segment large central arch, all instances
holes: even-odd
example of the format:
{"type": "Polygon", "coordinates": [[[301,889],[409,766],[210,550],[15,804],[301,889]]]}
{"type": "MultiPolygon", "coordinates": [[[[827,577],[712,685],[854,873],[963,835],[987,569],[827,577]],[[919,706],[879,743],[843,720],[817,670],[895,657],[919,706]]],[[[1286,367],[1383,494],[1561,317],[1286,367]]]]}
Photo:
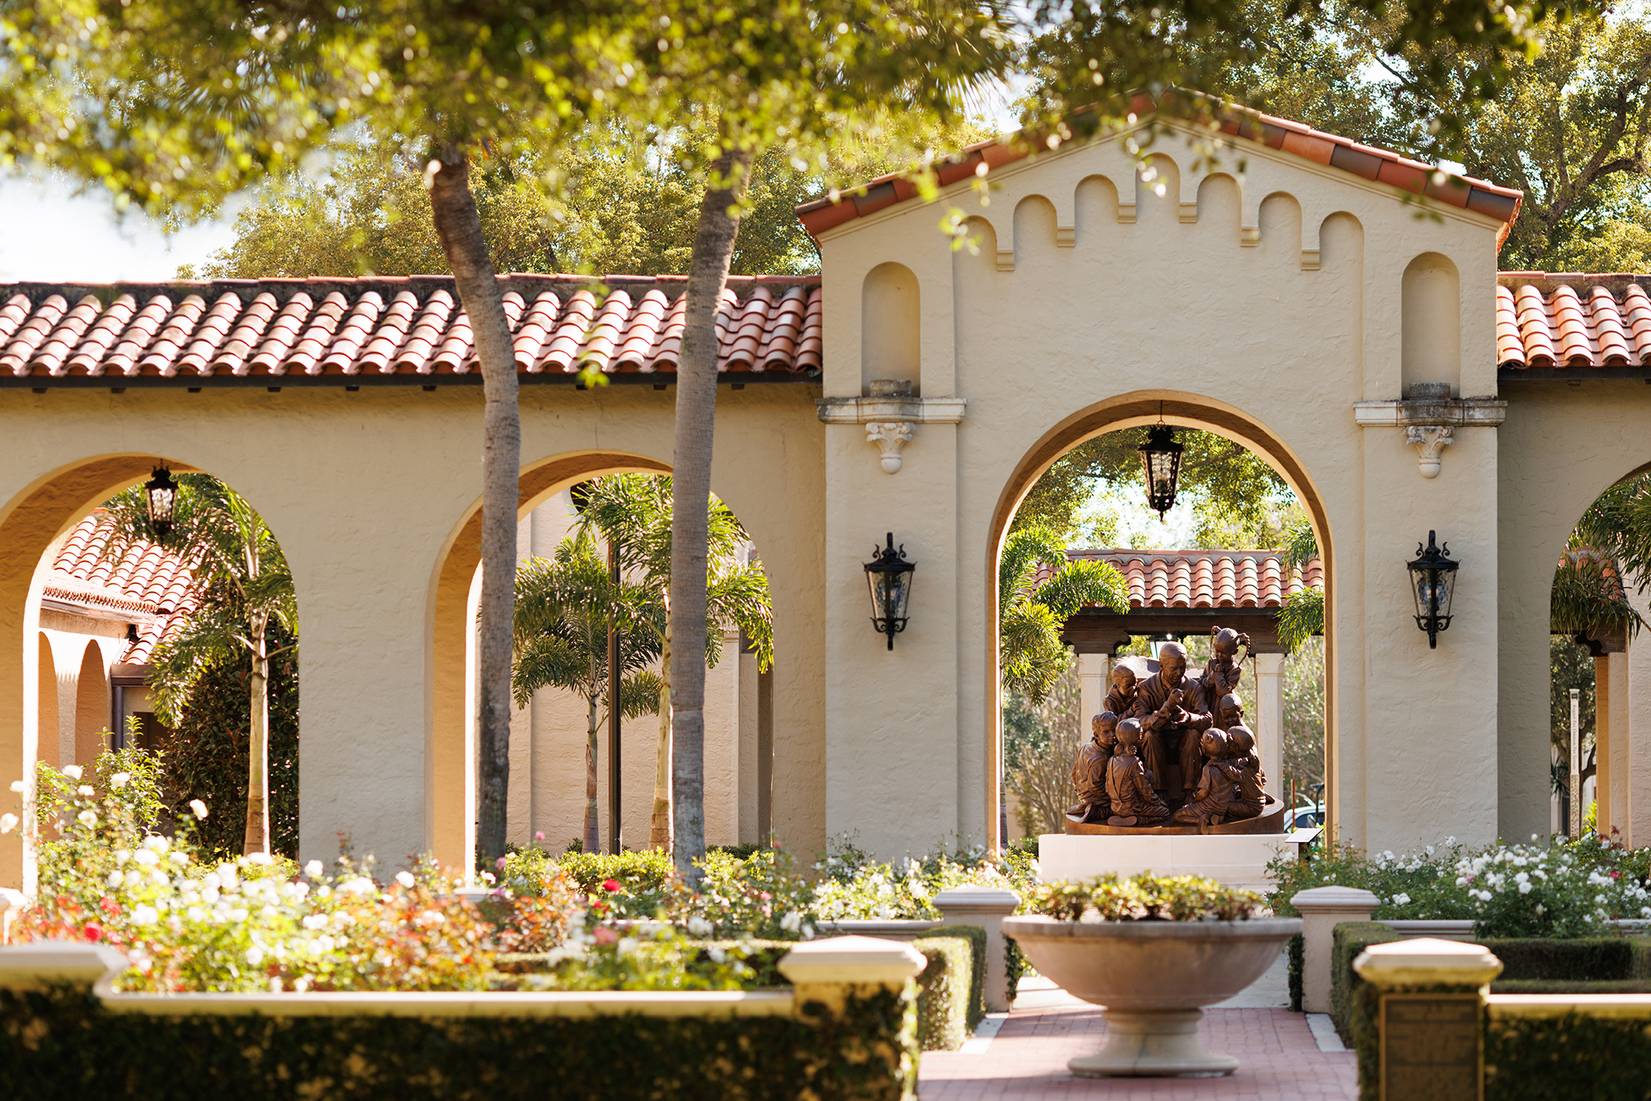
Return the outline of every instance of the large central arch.
{"type": "Polygon", "coordinates": [[[1194,394],[1168,390],[1131,392],[1100,401],[1068,416],[1046,432],[1019,460],[1000,494],[991,519],[985,575],[985,615],[989,627],[985,657],[987,693],[986,800],[986,831],[992,849],[1001,847],[1001,795],[1002,705],[999,669],[997,566],[1010,523],[1029,489],[1060,456],[1085,441],[1109,433],[1164,421],[1178,427],[1203,429],[1234,441],[1260,457],[1283,479],[1309,512],[1324,566],[1325,624],[1326,730],[1325,734],[1326,824],[1330,836],[1336,836],[1338,821],[1334,604],[1336,572],[1328,516],[1321,499],[1299,458],[1260,422],[1230,404],[1194,394]]]}

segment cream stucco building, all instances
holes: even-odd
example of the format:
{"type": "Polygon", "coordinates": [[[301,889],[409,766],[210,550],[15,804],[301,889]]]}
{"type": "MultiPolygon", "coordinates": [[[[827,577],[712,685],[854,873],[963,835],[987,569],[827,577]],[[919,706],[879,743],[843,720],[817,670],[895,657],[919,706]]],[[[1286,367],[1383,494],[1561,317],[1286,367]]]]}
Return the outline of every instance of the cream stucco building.
{"type": "MultiPolygon", "coordinates": [[[[1231,436],[1269,461],[1309,508],[1323,553],[1327,606],[1328,770],[1331,825],[1346,842],[1398,848],[1452,834],[1471,841],[1532,833],[1548,825],[1548,599],[1555,559],[1577,517],[1603,488],[1651,462],[1651,300],[1637,278],[1500,273],[1496,253],[1519,196],[1495,185],[1432,177],[1423,167],[1279,120],[1251,117],[1210,162],[1198,138],[1167,118],[1144,166],[1111,134],[1026,158],[989,145],[948,164],[933,203],[893,180],[801,212],[822,252],[819,278],[732,280],[725,311],[713,486],[743,520],[774,585],[777,662],[766,688],[772,825],[783,844],[811,852],[842,831],[890,855],[955,836],[995,841],[999,816],[995,553],[1020,495],[1062,450],[1094,434],[1164,421],[1231,436]],[[910,625],[889,652],[869,627],[862,562],[891,530],[918,564],[910,625]],[[1461,562],[1452,624],[1433,650],[1415,626],[1405,562],[1433,528],[1461,562]]],[[[220,475],[262,510],[293,563],[303,618],[302,848],[326,856],[340,830],[389,858],[422,849],[467,864],[474,815],[473,738],[462,637],[478,559],[480,392],[448,279],[414,278],[85,287],[19,283],[0,295],[0,781],[25,776],[39,752],[38,611],[44,551],[109,493],[146,476],[156,460],[220,475]]],[[[681,280],[506,278],[522,380],[523,514],[589,474],[669,466],[681,280]],[[615,384],[586,393],[572,384],[582,363],[601,365],[615,384]]],[[[1619,817],[1650,838],[1651,738],[1622,738],[1619,817]]],[[[0,882],[26,879],[28,857],[15,834],[0,839],[0,882]]],[[[23,797],[0,789],[0,809],[21,810],[23,797]]]]}

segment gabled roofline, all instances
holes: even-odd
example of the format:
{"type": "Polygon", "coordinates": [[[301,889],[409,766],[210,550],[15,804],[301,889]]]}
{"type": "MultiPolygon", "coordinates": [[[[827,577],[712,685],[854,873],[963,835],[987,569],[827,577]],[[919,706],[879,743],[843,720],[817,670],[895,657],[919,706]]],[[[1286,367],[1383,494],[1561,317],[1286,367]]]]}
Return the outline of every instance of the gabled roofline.
{"type": "MultiPolygon", "coordinates": [[[[1139,123],[1158,113],[1173,118],[1213,118],[1215,131],[1228,137],[1241,138],[1416,195],[1475,212],[1501,221],[1497,246],[1501,247],[1519,214],[1523,192],[1466,176],[1456,175],[1385,149],[1370,146],[1197,92],[1175,91],[1155,97],[1141,93],[1131,98],[1131,117],[1139,123]],[[1204,111],[1188,110],[1187,100],[1195,101],[1204,111]]],[[[817,239],[824,232],[917,196],[917,185],[904,173],[890,173],[850,189],[836,191],[795,208],[806,230],[817,239]]],[[[1043,151],[1034,141],[1009,136],[975,143],[933,166],[939,186],[944,187],[1019,160],[1043,151]]]]}

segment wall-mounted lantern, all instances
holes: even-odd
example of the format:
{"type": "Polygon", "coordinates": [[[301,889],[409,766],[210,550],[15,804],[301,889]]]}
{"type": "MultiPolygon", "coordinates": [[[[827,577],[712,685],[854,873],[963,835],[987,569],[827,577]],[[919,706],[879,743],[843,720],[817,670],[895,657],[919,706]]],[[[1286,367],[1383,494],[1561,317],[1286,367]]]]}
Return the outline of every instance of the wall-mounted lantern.
{"type": "Polygon", "coordinates": [[[1149,506],[1158,512],[1161,521],[1175,503],[1179,469],[1183,447],[1174,437],[1174,428],[1161,423],[1150,428],[1145,442],[1139,449],[1143,462],[1149,506]]]}
{"type": "Polygon", "coordinates": [[[1448,542],[1442,548],[1437,544],[1435,531],[1430,529],[1426,546],[1418,545],[1417,557],[1408,563],[1415,606],[1415,619],[1417,627],[1428,634],[1430,648],[1436,648],[1437,636],[1450,626],[1455,575],[1460,564],[1448,556],[1448,542]]]}
{"type": "Polygon", "coordinates": [[[872,607],[872,621],[876,630],[887,638],[887,649],[892,651],[895,635],[905,629],[908,618],[908,606],[915,563],[906,558],[903,545],[896,549],[891,532],[886,535],[886,546],[874,549],[875,559],[864,564],[872,607]]]}
{"type": "Polygon", "coordinates": [[[163,541],[172,529],[178,486],[165,464],[154,468],[152,477],[145,485],[148,514],[151,525],[157,536],[163,541]]]}

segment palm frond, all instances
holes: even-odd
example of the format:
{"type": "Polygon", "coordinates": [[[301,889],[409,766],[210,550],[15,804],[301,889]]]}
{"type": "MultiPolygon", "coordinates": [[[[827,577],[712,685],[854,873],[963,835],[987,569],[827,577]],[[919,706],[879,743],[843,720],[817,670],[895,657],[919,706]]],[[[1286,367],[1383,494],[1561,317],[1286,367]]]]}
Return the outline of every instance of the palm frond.
{"type": "Polygon", "coordinates": [[[1283,551],[1287,564],[1299,568],[1304,567],[1309,561],[1320,556],[1314,528],[1309,520],[1304,519],[1292,525],[1285,533],[1283,551]]]}
{"type": "Polygon", "coordinates": [[[1057,571],[1067,561],[1065,545],[1057,533],[1042,525],[1034,524],[1011,531],[1006,537],[999,561],[999,611],[1001,616],[1018,594],[1022,594],[1031,588],[1039,566],[1057,571]]]}
{"type": "Polygon", "coordinates": [[[1095,560],[1075,560],[1066,562],[1032,594],[1032,599],[1046,607],[1062,622],[1086,607],[1094,607],[1125,614],[1129,608],[1129,586],[1122,573],[1109,563],[1095,560]]]}
{"type": "Polygon", "coordinates": [[[1644,624],[1639,614],[1628,601],[1618,564],[1606,556],[1586,547],[1566,552],[1556,569],[1551,592],[1550,627],[1556,633],[1599,639],[1620,634],[1632,638],[1644,624]]]}
{"type": "Polygon", "coordinates": [[[1010,605],[1000,622],[1001,676],[1004,687],[1034,702],[1041,702],[1049,693],[1065,668],[1068,653],[1060,637],[1061,623],[1048,607],[1023,598],[1010,605]]]}
{"type": "Polygon", "coordinates": [[[1275,614],[1279,641],[1286,653],[1293,653],[1314,636],[1324,632],[1324,591],[1317,587],[1306,587],[1285,598],[1275,614]]]}

